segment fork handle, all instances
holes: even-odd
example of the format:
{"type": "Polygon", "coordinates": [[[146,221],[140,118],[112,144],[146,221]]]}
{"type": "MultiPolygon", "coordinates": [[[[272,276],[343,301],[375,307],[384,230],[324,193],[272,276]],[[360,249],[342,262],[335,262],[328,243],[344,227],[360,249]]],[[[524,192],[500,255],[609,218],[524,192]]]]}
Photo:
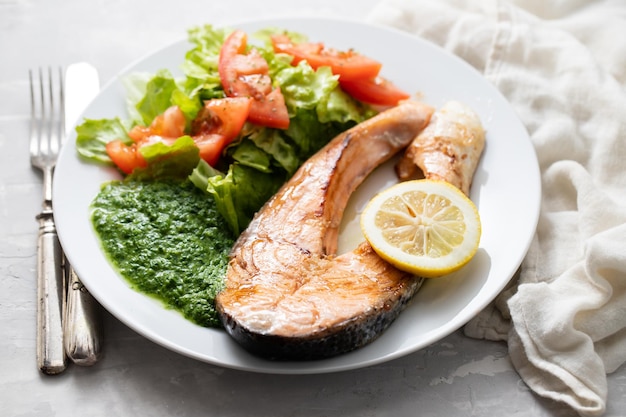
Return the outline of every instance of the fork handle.
{"type": "Polygon", "coordinates": [[[84,286],[71,265],[66,261],[65,266],[67,270],[68,288],[66,312],[64,326],[65,349],[68,356],[76,365],[87,366],[93,365],[100,359],[102,344],[102,330],[101,307],[84,286]]]}
{"type": "Polygon", "coordinates": [[[37,363],[39,368],[43,373],[51,375],[61,373],[66,369],[67,361],[63,343],[63,314],[65,298],[65,285],[62,264],[63,255],[57,235],[52,213],[43,211],[38,217],[39,223],[38,246],[38,279],[37,292],[38,296],[37,311],[37,363]]]}

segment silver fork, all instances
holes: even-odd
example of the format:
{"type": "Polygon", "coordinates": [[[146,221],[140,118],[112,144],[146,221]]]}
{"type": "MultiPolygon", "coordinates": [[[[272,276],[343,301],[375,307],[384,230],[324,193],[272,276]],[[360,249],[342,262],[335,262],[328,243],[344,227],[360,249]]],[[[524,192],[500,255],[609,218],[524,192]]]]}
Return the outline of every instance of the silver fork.
{"type": "Polygon", "coordinates": [[[37,80],[33,80],[33,72],[29,71],[31,107],[31,123],[30,156],[31,164],[43,172],[43,196],[42,211],[37,217],[39,224],[38,244],[37,319],[37,365],[44,374],[57,374],[63,372],[67,365],[67,357],[64,349],[62,320],[65,307],[65,281],[63,267],[63,253],[58,239],[53,215],[52,198],[52,176],[64,135],[64,114],[63,73],[60,67],[56,84],[51,67],[47,71],[47,80],[40,67],[37,80]],[[35,88],[38,80],[39,88],[35,88]]]}

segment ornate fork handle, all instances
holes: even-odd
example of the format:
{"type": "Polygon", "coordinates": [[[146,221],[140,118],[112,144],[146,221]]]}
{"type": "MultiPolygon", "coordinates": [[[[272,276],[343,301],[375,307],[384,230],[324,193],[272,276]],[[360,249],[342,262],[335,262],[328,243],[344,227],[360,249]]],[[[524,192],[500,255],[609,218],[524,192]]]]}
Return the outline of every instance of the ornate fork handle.
{"type": "Polygon", "coordinates": [[[57,374],[63,372],[67,365],[67,358],[64,347],[62,321],[65,297],[65,283],[62,265],[63,253],[57,235],[52,212],[44,210],[38,217],[39,222],[38,245],[38,267],[37,344],[37,361],[39,369],[46,374],[57,374]]]}
{"type": "Polygon", "coordinates": [[[76,365],[90,366],[96,363],[101,355],[102,342],[101,338],[102,328],[100,305],[96,302],[82,283],[72,267],[66,262],[65,264],[68,282],[67,291],[67,305],[64,325],[65,341],[65,349],[67,354],[76,365]]]}

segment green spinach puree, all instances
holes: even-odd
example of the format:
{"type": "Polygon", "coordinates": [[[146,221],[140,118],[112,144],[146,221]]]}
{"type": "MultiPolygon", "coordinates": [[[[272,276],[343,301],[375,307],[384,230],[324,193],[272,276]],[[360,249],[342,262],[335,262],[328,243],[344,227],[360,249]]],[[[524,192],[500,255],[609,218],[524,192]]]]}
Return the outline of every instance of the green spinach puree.
{"type": "Polygon", "coordinates": [[[167,306],[180,312],[188,319],[202,326],[211,327],[221,326],[214,304],[215,295],[223,288],[229,252],[234,242],[233,234],[215,208],[215,202],[189,181],[159,180],[155,181],[115,181],[105,184],[92,205],[92,223],[101,241],[104,251],[116,269],[135,289],[159,299],[167,306]]]}

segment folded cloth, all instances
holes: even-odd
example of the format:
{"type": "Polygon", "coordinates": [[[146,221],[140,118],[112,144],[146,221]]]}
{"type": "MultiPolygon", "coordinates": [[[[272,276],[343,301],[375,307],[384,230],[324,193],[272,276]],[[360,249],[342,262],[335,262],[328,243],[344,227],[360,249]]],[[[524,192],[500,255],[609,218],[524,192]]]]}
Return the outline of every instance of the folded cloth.
{"type": "Polygon", "coordinates": [[[606,413],[607,375],[626,362],[626,1],[557,0],[548,2],[537,0],[486,1],[458,0],[383,0],[371,13],[368,20],[373,23],[391,25],[430,40],[467,61],[477,69],[507,97],[528,130],[539,160],[543,191],[540,219],[531,247],[510,287],[503,291],[493,303],[465,326],[465,333],[472,337],[507,341],[512,362],[524,382],[538,394],[566,403],[582,415],[597,416],[606,413]]]}

